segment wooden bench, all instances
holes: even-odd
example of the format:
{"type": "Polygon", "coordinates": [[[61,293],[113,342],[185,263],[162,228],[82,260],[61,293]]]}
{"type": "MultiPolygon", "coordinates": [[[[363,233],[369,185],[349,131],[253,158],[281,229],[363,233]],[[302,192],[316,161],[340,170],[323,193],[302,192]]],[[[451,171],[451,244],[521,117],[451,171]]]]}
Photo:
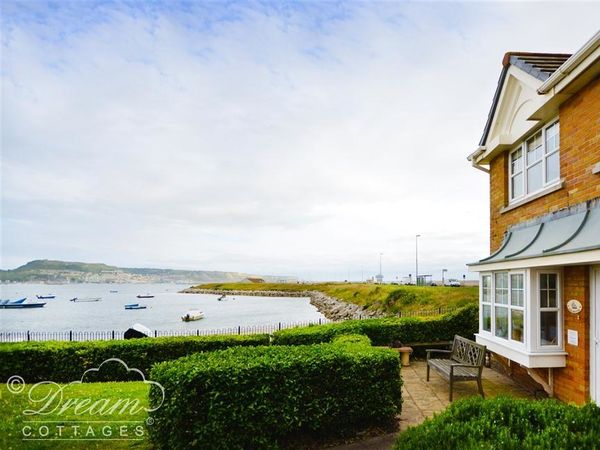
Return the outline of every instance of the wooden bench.
{"type": "Polygon", "coordinates": [[[485,357],[486,347],[463,337],[456,335],[454,338],[451,350],[447,350],[427,349],[427,381],[429,381],[430,372],[430,368],[434,369],[449,382],[449,400],[452,401],[453,393],[453,385],[454,381],[461,381],[476,380],[477,382],[480,395],[484,397],[481,376],[485,357]],[[443,357],[437,358],[432,358],[432,354],[438,354],[443,357]]]}

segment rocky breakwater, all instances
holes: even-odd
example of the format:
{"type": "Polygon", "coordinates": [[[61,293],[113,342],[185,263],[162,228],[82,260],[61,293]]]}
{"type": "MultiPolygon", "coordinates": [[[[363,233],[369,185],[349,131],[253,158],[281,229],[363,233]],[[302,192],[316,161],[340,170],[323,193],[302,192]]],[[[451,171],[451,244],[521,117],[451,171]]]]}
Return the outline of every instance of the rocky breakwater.
{"type": "Polygon", "coordinates": [[[310,298],[310,303],[316,307],[327,319],[335,321],[340,320],[368,318],[369,317],[382,317],[385,315],[381,312],[363,308],[363,306],[345,302],[341,300],[327,295],[319,291],[286,291],[232,290],[206,289],[192,287],[184,290],[180,293],[206,294],[215,295],[250,296],[273,297],[306,297],[310,298]]]}

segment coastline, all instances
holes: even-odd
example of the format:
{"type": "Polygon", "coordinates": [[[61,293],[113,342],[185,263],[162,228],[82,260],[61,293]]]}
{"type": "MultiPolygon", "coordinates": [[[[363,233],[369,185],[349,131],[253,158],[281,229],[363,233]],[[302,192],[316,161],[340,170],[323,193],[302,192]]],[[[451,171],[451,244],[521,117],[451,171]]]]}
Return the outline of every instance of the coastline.
{"type": "Polygon", "coordinates": [[[258,290],[254,291],[242,290],[208,289],[191,287],[180,291],[180,293],[193,294],[225,295],[246,296],[277,297],[301,297],[310,299],[310,303],[321,313],[328,319],[334,321],[351,319],[374,318],[384,317],[385,316],[382,312],[365,309],[362,306],[345,302],[336,298],[328,296],[321,292],[312,290],[300,291],[264,291],[258,290]]]}

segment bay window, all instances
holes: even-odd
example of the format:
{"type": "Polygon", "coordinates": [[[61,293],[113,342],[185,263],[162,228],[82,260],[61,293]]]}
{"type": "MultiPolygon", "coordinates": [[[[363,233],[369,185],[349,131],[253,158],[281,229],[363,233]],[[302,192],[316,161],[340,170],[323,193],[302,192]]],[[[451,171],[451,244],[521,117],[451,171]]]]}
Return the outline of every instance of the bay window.
{"type": "Polygon", "coordinates": [[[560,143],[559,122],[557,121],[541,129],[510,153],[509,166],[509,183],[510,201],[517,200],[540,191],[545,188],[556,183],[560,177],[560,143]]]}
{"type": "Polygon", "coordinates": [[[489,272],[480,274],[480,335],[486,339],[521,352],[542,352],[555,351],[562,346],[560,275],[560,271],[554,271],[535,269],[522,269],[489,272]]]}

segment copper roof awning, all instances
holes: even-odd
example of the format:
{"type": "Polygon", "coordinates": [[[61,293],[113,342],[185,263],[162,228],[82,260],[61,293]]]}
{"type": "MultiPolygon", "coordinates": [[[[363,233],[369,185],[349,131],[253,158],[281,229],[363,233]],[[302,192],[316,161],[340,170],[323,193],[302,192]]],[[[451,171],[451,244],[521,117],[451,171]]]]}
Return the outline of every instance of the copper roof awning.
{"type": "Polygon", "coordinates": [[[558,255],[600,249],[600,207],[590,208],[567,215],[522,227],[516,227],[506,233],[503,244],[497,251],[489,256],[469,265],[474,266],[548,256],[558,255]]]}

